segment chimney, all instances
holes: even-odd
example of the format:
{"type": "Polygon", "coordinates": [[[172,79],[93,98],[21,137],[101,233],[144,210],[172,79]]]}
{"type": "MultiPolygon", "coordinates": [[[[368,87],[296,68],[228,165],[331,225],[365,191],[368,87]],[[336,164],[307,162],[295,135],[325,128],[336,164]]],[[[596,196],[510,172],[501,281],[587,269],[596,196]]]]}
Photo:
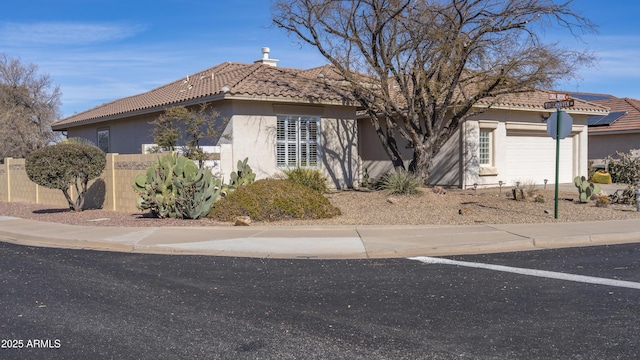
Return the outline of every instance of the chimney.
{"type": "Polygon", "coordinates": [[[259,63],[264,64],[275,67],[277,63],[280,60],[275,59],[271,59],[269,58],[270,48],[267,47],[263,47],[262,50],[263,57],[261,59],[254,61],[255,64],[259,63]]]}

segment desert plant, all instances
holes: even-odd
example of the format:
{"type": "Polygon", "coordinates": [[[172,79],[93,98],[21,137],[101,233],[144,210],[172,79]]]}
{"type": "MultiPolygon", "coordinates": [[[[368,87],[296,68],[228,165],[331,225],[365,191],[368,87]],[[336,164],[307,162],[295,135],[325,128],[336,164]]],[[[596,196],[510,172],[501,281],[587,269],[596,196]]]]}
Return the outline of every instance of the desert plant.
{"type": "Polygon", "coordinates": [[[25,158],[25,168],[29,179],[37,184],[48,188],[62,190],[71,210],[82,211],[83,209],[88,182],[100,176],[106,165],[106,156],[104,152],[95,146],[86,144],[74,143],[66,143],[47,146],[31,153],[25,158]],[[77,195],[75,200],[71,198],[70,190],[73,185],[77,195]]]}
{"type": "Polygon", "coordinates": [[[601,194],[600,196],[599,194],[596,200],[596,206],[599,207],[607,207],[610,203],[611,201],[607,195],[601,194]]]}
{"type": "Polygon", "coordinates": [[[593,173],[591,178],[594,183],[608,184],[612,184],[612,179],[610,174],[606,170],[600,169],[593,173]]]}
{"type": "Polygon", "coordinates": [[[625,189],[620,189],[615,191],[610,197],[611,203],[626,204],[630,204],[632,205],[636,203],[635,187],[630,185],[625,189]]]}
{"type": "Polygon", "coordinates": [[[640,157],[636,156],[633,150],[627,153],[616,152],[617,159],[610,156],[604,160],[608,164],[607,169],[611,177],[612,183],[621,183],[629,185],[636,185],[640,180],[640,157]]]}
{"type": "Polygon", "coordinates": [[[232,172],[230,175],[230,180],[229,184],[223,186],[223,194],[226,195],[234,191],[241,186],[250,184],[255,181],[256,175],[248,164],[248,157],[243,160],[237,162],[237,171],[232,172]]]}
{"type": "Polygon", "coordinates": [[[285,179],[263,179],[239,188],[235,191],[214,204],[209,214],[210,218],[221,221],[233,221],[240,216],[247,216],[256,221],[273,221],[289,219],[314,219],[329,218],[340,214],[340,210],[335,207],[321,194],[303,185],[291,182],[285,179]]]}
{"type": "Polygon", "coordinates": [[[600,192],[600,186],[589,181],[583,176],[577,176],[574,180],[574,185],[578,188],[579,194],[579,203],[586,203],[590,201],[592,196],[600,192]]]}
{"type": "Polygon", "coordinates": [[[150,210],[153,215],[162,218],[168,217],[175,218],[195,219],[207,215],[213,202],[220,198],[222,186],[220,179],[214,179],[208,169],[198,168],[192,160],[171,153],[157,159],[147,170],[145,174],[137,174],[133,189],[140,195],[137,206],[140,210],[150,210]]]}
{"type": "Polygon", "coordinates": [[[328,191],[327,180],[318,169],[295,168],[284,171],[287,180],[306,186],[321,193],[324,193],[328,191]]]}
{"type": "Polygon", "coordinates": [[[405,195],[418,193],[418,188],[421,184],[421,182],[417,175],[403,170],[399,171],[392,171],[384,175],[381,179],[378,185],[378,188],[386,192],[390,195],[405,195]]]}

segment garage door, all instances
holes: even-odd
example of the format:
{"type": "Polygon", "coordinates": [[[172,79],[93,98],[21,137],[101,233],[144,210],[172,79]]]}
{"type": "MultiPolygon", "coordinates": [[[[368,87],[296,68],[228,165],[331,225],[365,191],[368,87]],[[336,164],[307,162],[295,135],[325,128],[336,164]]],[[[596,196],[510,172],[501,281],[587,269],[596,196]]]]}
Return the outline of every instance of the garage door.
{"type": "MultiPolygon", "coordinates": [[[[545,178],[550,183],[555,183],[555,174],[556,142],[550,136],[537,136],[509,135],[506,138],[506,167],[505,176],[507,180],[507,184],[511,185],[518,181],[524,184],[533,182],[537,184],[543,184],[545,178]]],[[[568,137],[560,141],[560,150],[559,183],[569,183],[573,182],[573,170],[574,166],[573,151],[573,137],[568,137]]]]}

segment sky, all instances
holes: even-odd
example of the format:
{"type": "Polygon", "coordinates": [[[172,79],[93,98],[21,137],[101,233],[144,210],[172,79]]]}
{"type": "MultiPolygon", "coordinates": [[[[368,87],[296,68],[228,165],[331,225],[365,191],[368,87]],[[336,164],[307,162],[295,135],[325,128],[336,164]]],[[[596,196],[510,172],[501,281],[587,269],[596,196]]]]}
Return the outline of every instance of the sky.
{"type": "MultiPolygon", "coordinates": [[[[270,0],[30,0],[8,2],[0,13],[0,52],[19,59],[23,64],[34,63],[41,74],[48,74],[62,92],[62,116],[67,117],[113,100],[141,93],[227,61],[250,63],[262,57],[261,47],[271,48],[270,57],[279,60],[278,67],[309,68],[326,64],[324,58],[313,48],[304,46],[281,30],[271,26],[270,0]]],[[[598,61],[592,67],[579,69],[580,79],[556,84],[557,90],[603,93],[640,99],[640,27],[636,23],[640,8],[640,2],[621,0],[574,0],[573,9],[598,25],[597,34],[587,34],[576,40],[571,34],[550,28],[544,33],[545,39],[570,49],[586,49],[594,53],[598,61]]]]}

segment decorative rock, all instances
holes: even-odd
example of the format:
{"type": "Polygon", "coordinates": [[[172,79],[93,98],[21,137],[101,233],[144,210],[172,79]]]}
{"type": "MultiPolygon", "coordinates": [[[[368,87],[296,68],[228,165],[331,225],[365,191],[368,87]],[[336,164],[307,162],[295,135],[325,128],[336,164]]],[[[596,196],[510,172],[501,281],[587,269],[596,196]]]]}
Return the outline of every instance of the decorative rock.
{"type": "Polygon", "coordinates": [[[526,200],[525,194],[523,189],[515,188],[513,190],[512,188],[513,199],[517,201],[522,201],[526,200]]]}
{"type": "Polygon", "coordinates": [[[432,188],[432,191],[436,194],[446,194],[446,190],[442,187],[440,186],[436,186],[432,188]]]}
{"type": "Polygon", "coordinates": [[[251,218],[248,216],[240,216],[236,218],[236,220],[234,226],[249,226],[251,223],[251,218]]]}

